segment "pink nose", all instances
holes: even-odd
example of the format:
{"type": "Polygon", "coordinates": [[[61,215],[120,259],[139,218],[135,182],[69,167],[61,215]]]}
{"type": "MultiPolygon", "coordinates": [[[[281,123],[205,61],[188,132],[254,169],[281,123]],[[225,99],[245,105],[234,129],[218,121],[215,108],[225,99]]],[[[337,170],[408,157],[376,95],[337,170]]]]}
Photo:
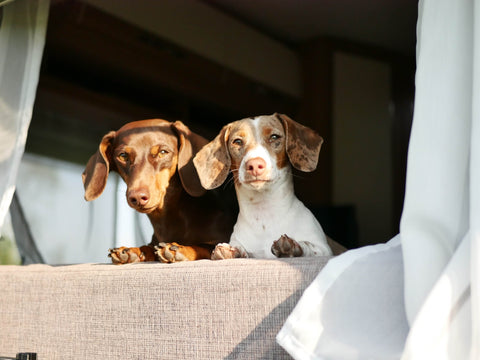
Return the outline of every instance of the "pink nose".
{"type": "Polygon", "coordinates": [[[129,203],[133,206],[145,206],[149,200],[149,196],[148,192],[144,189],[139,189],[137,190],[130,190],[128,193],[128,199],[129,203]]]}
{"type": "Polygon", "coordinates": [[[266,164],[265,160],[259,157],[255,158],[253,158],[247,161],[246,164],[246,172],[250,174],[257,177],[262,175],[264,172],[266,168],[266,164]]]}

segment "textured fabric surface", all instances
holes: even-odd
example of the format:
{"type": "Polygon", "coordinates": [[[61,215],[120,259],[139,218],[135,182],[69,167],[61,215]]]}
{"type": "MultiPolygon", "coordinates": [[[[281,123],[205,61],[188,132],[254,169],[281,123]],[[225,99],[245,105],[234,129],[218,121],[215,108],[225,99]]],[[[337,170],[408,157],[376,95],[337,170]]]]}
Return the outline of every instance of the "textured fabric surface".
{"type": "Polygon", "coordinates": [[[106,264],[86,264],[56,267],[47,265],[0,266],[0,301],[1,307],[0,356],[12,356],[21,351],[37,352],[40,359],[290,359],[289,355],[275,342],[275,337],[305,288],[316,276],[329,258],[298,258],[281,260],[236,259],[212,262],[206,260],[173,264],[146,263],[117,266],[106,264]]]}

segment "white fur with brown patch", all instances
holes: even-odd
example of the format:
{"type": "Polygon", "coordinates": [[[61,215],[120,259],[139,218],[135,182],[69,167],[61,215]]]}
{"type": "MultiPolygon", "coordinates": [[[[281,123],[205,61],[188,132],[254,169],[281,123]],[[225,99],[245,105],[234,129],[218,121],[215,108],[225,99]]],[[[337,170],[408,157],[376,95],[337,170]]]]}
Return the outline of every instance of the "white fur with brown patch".
{"type": "MultiPolygon", "coordinates": [[[[208,153],[210,148],[219,148],[215,141],[225,141],[224,148],[229,153],[224,156],[231,162],[230,166],[234,174],[235,186],[240,211],[229,244],[221,244],[217,246],[235,253],[235,257],[276,258],[272,251],[272,244],[286,234],[289,238],[294,240],[295,246],[300,246],[303,256],[319,256],[332,254],[321,226],[309,209],[295,196],[291,166],[286,148],[287,135],[285,126],[276,115],[271,115],[241,120],[227,125],[222,133],[228,134],[223,140],[216,139],[199,152],[199,159],[194,161],[201,180],[209,164],[204,164],[199,160],[210,157],[208,153]]],[[[302,126],[287,118],[296,125],[302,126]]]]}

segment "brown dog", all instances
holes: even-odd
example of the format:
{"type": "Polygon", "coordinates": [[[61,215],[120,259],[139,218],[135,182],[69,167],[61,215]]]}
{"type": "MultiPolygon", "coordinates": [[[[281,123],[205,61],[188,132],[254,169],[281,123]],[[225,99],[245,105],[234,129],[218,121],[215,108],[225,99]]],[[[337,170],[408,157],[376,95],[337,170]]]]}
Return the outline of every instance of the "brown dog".
{"type": "Polygon", "coordinates": [[[147,214],[153,226],[154,232],[150,245],[137,248],[122,247],[109,250],[112,262],[118,264],[133,262],[157,260],[163,262],[172,262],[210,258],[211,249],[218,243],[227,241],[232,231],[234,218],[213,191],[205,194],[205,190],[201,185],[192,161],[193,157],[208,140],[192,132],[180,120],[173,123],[159,119],[153,119],[128,123],[117,131],[112,131],[104,136],[97,151],[90,159],[82,176],[85,189],[85,200],[90,201],[100,196],[106,186],[109,170],[118,172],[127,185],[126,195],[128,204],[137,211],[147,214]]]}

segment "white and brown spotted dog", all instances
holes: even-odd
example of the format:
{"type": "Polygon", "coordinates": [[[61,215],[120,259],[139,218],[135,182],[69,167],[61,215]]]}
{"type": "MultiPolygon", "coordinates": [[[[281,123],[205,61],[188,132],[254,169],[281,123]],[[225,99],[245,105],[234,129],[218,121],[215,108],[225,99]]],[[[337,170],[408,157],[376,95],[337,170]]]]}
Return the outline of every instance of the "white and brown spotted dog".
{"type": "Polygon", "coordinates": [[[203,147],[195,156],[194,163],[204,188],[213,189],[224,183],[229,172],[232,171],[240,210],[229,244],[218,244],[212,254],[212,259],[223,259],[239,257],[258,257],[262,258],[332,255],[321,226],[313,215],[295,195],[291,166],[306,173],[315,170],[323,139],[312,130],[281,114],[274,114],[269,116],[261,116],[244,119],[226,125],[215,139],[203,147]]]}

